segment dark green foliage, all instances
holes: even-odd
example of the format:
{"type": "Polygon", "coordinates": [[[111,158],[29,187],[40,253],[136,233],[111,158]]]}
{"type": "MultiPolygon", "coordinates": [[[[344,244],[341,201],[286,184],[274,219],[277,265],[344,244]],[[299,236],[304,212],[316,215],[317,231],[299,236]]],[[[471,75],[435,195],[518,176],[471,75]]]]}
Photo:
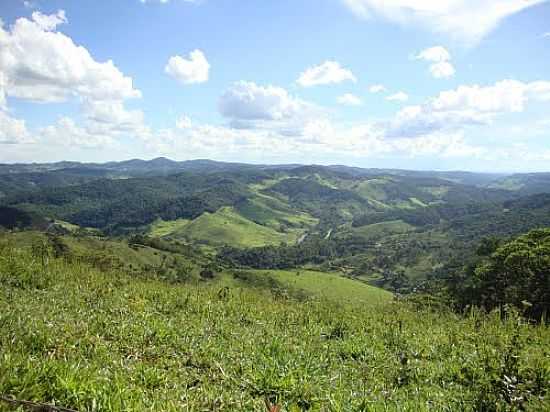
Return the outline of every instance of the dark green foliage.
{"type": "Polygon", "coordinates": [[[128,237],[128,243],[131,247],[140,246],[146,246],[155,249],[168,252],[182,254],[191,257],[196,256],[200,253],[194,246],[175,241],[170,242],[159,238],[151,237],[139,234],[135,234],[128,237]]]}
{"type": "Polygon", "coordinates": [[[221,250],[218,255],[219,260],[224,264],[236,267],[242,266],[260,269],[281,269],[290,268],[310,263],[319,264],[337,256],[337,252],[334,248],[335,244],[331,241],[328,241],[314,237],[310,237],[299,245],[290,246],[286,245],[276,246],[268,246],[255,248],[241,249],[226,247],[221,250]]]}
{"type": "Polygon", "coordinates": [[[446,203],[415,209],[395,209],[370,213],[356,217],[351,224],[355,227],[358,227],[387,221],[400,220],[415,226],[420,226],[437,225],[443,220],[448,221],[452,221],[464,216],[469,216],[492,212],[496,210],[501,210],[502,206],[498,204],[474,203],[446,203]]]}
{"type": "Polygon", "coordinates": [[[524,313],[528,317],[539,320],[547,315],[550,308],[550,229],[535,230],[504,243],[494,239],[487,239],[483,241],[478,249],[479,259],[458,271],[448,279],[448,289],[451,295],[459,309],[471,305],[477,305],[489,310],[500,308],[511,305],[524,313]]]}
{"type": "Polygon", "coordinates": [[[48,189],[35,193],[14,196],[6,201],[12,204],[21,204],[31,210],[44,210],[56,217],[81,226],[98,228],[113,232],[118,232],[148,224],[159,218],[166,220],[185,218],[193,219],[205,212],[214,212],[222,206],[233,205],[249,193],[246,186],[234,180],[219,176],[195,176],[186,174],[162,178],[114,180],[99,180],[83,185],[48,189]]]}
{"type": "Polygon", "coordinates": [[[541,193],[548,193],[550,186],[550,173],[528,173],[524,174],[515,174],[502,177],[491,182],[488,186],[491,187],[513,191],[523,196],[541,193]]]}
{"type": "Polygon", "coordinates": [[[49,222],[45,219],[35,213],[31,213],[12,207],[6,207],[0,206],[0,226],[9,229],[43,228],[44,229],[48,226],[49,222]]]}

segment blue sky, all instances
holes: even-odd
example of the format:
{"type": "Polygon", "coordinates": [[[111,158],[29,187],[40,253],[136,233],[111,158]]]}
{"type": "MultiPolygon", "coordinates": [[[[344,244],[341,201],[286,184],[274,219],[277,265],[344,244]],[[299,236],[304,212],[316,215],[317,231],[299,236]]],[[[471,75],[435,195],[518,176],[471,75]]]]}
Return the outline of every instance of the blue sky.
{"type": "Polygon", "coordinates": [[[103,161],[164,156],[179,160],[199,158],[260,163],[311,163],[420,169],[495,171],[548,171],[550,163],[550,2],[543,0],[387,0],[231,0],[151,0],[89,1],[3,0],[0,13],[0,162],[56,161],[61,160],[103,161]]]}

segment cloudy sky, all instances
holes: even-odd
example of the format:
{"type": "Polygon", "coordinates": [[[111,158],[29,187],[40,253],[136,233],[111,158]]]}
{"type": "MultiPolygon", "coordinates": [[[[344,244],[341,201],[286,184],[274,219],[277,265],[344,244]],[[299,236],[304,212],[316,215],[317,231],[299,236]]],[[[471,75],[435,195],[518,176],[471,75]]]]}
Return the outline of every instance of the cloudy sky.
{"type": "Polygon", "coordinates": [[[178,160],[201,158],[259,163],[308,163],[419,169],[494,171],[550,171],[550,0],[119,0],[115,1],[33,0],[0,0],[0,163],[66,160],[103,161],[164,156],[178,160]]]}

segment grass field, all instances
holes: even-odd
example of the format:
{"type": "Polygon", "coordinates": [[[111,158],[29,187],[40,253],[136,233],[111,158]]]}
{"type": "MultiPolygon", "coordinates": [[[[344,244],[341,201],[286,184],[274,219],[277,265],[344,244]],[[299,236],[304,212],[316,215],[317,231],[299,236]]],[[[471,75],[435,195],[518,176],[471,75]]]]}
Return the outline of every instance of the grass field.
{"type": "Polygon", "coordinates": [[[294,243],[303,230],[290,230],[286,233],[279,232],[272,228],[260,225],[243,217],[231,207],[223,207],[215,213],[206,213],[177,230],[171,233],[172,237],[202,242],[213,245],[229,245],[237,247],[250,247],[267,245],[272,244],[279,244],[283,242],[290,243],[294,243]]]}
{"type": "Polygon", "coordinates": [[[266,279],[271,278],[275,280],[284,287],[305,292],[308,296],[325,300],[342,303],[344,302],[348,303],[352,302],[365,304],[369,305],[389,302],[392,298],[392,294],[384,290],[364,284],[364,283],[345,278],[337,274],[299,269],[286,271],[282,270],[250,270],[246,272],[252,276],[266,279]]]}
{"type": "MultiPolygon", "coordinates": [[[[200,256],[195,256],[191,259],[184,254],[168,252],[145,246],[139,245],[130,246],[126,241],[118,241],[113,239],[85,236],[69,236],[60,237],[61,242],[68,248],[67,254],[79,261],[90,263],[97,266],[111,267],[115,266],[119,269],[129,273],[141,273],[154,270],[163,266],[179,266],[183,265],[193,267],[203,263],[200,256]]],[[[7,243],[12,247],[29,250],[48,241],[45,233],[33,231],[23,231],[0,235],[0,244],[7,243]]]]}
{"type": "Polygon", "coordinates": [[[319,220],[306,213],[292,210],[288,206],[279,204],[279,200],[269,196],[264,195],[242,202],[236,206],[236,211],[242,216],[259,224],[267,226],[279,231],[282,226],[293,227],[311,227],[317,224],[319,220]]]}
{"type": "Polygon", "coordinates": [[[154,237],[162,237],[167,236],[175,232],[182,230],[190,221],[189,219],[179,219],[171,221],[166,221],[159,219],[150,225],[149,229],[148,234],[154,237]]]}
{"type": "MultiPolygon", "coordinates": [[[[548,381],[550,377],[550,332],[546,326],[531,326],[510,312],[506,320],[472,311],[465,318],[442,310],[433,312],[383,298],[374,303],[367,297],[374,291],[352,292],[350,281],[315,273],[271,272],[280,282],[300,287],[318,288],[323,296],[333,293],[339,299],[301,297],[293,298],[271,289],[241,285],[225,288],[225,281],[173,284],[142,276],[130,276],[114,271],[100,272],[82,263],[51,259],[45,262],[26,251],[3,247],[0,256],[0,387],[0,394],[17,399],[54,404],[83,411],[266,411],[265,402],[282,405],[282,411],[499,411],[512,410],[541,411],[549,409],[548,381]],[[349,293],[360,293],[364,301],[348,298],[349,293]]],[[[0,411],[12,410],[7,404],[0,402],[0,411]]]]}
{"type": "Polygon", "coordinates": [[[388,221],[359,227],[353,229],[353,232],[360,235],[366,239],[376,239],[392,235],[406,233],[414,230],[414,226],[400,220],[396,220],[394,221],[388,221]]]}
{"type": "Polygon", "coordinates": [[[367,199],[373,199],[383,203],[387,198],[386,192],[384,191],[384,187],[387,183],[387,179],[368,179],[370,180],[363,181],[353,187],[353,190],[357,192],[360,195],[367,199]]]}

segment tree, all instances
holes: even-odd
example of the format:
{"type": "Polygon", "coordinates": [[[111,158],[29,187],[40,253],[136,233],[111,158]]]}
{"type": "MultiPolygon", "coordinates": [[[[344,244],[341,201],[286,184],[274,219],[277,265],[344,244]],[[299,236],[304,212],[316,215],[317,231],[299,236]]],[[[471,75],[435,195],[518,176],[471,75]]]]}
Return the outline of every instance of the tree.
{"type": "Polygon", "coordinates": [[[473,271],[474,297],[477,301],[476,303],[488,309],[511,305],[524,309],[526,315],[532,318],[539,319],[549,312],[550,306],[550,228],[534,230],[499,247],[487,259],[480,262],[473,271]]]}

